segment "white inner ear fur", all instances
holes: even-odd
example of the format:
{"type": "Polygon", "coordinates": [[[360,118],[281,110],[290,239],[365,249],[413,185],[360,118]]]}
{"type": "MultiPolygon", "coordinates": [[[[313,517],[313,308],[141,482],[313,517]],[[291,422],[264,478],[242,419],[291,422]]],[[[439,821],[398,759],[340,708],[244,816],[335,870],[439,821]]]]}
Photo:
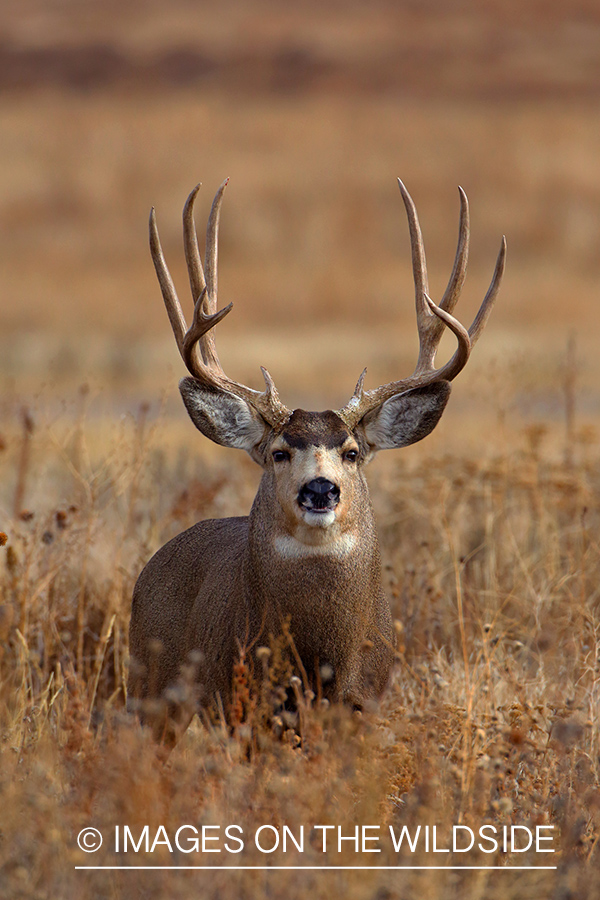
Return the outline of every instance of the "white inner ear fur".
{"type": "Polygon", "coordinates": [[[202,387],[192,378],[184,378],[180,383],[179,388],[188,413],[196,427],[208,438],[218,444],[229,447],[243,449],[251,453],[264,437],[266,424],[256,411],[244,400],[232,394],[209,391],[202,387]]]}
{"type": "Polygon", "coordinates": [[[379,407],[366,415],[362,422],[367,440],[374,451],[407,446],[424,438],[435,428],[443,412],[450,393],[450,386],[448,382],[438,382],[423,388],[416,388],[394,396],[387,400],[379,407]]]}

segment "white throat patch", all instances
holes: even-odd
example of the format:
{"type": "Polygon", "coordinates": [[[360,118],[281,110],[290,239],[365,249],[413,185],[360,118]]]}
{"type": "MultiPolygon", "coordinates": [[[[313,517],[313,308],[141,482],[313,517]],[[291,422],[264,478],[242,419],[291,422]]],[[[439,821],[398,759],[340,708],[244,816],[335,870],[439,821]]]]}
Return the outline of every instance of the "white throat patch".
{"type": "Polygon", "coordinates": [[[319,545],[306,544],[289,535],[279,535],[274,538],[273,546],[280,557],[290,559],[314,556],[326,556],[343,557],[353,552],[357,542],[355,535],[351,534],[344,534],[335,540],[319,545]]]}

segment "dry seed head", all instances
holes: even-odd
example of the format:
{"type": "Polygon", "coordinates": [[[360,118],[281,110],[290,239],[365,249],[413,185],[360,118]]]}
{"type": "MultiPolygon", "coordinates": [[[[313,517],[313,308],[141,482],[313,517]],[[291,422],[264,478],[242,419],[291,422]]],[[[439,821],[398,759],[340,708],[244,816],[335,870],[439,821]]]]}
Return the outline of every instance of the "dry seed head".
{"type": "Polygon", "coordinates": [[[66,511],[61,509],[56,511],[55,516],[56,523],[58,528],[63,530],[67,528],[68,524],[68,516],[66,511]]]}
{"type": "Polygon", "coordinates": [[[301,739],[299,735],[292,729],[288,729],[283,736],[283,740],[293,748],[297,748],[301,743],[301,739]]]}
{"type": "Polygon", "coordinates": [[[274,716],[272,720],[272,731],[277,737],[281,737],[284,729],[284,725],[283,721],[280,716],[274,716]]]}
{"type": "Polygon", "coordinates": [[[240,740],[248,742],[252,740],[252,731],[251,726],[246,723],[239,726],[237,731],[238,737],[240,740]]]}
{"type": "Polygon", "coordinates": [[[12,575],[16,574],[18,567],[19,561],[16,553],[12,545],[8,545],[7,550],[6,560],[8,572],[12,575]]]}
{"type": "Polygon", "coordinates": [[[320,675],[322,683],[326,684],[333,679],[334,673],[332,666],[329,664],[323,664],[320,668],[320,675]]]}
{"type": "Polygon", "coordinates": [[[492,808],[502,814],[509,815],[513,810],[513,804],[510,798],[506,797],[503,797],[499,799],[492,802],[492,808]]]}

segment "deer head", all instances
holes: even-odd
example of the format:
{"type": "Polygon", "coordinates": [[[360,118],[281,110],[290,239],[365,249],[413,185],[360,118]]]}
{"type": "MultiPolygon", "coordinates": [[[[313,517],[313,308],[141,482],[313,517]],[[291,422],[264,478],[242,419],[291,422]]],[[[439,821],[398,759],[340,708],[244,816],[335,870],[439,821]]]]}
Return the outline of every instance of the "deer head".
{"type": "Polygon", "coordinates": [[[188,329],[160,244],[154,212],[150,216],[150,241],[152,256],[173,331],[182,357],[192,377],[182,379],[179,388],[191,419],[204,436],[221,445],[244,449],[261,465],[270,481],[286,531],[307,544],[321,543],[343,534],[351,511],[360,516],[360,506],[354,503],[356,492],[362,493],[361,467],[379,450],[406,446],[427,437],[439,420],[450,394],[450,382],[460,373],[484,327],[497,294],[504,268],[506,244],[502,241],[492,281],[474,321],[468,330],[452,315],[465,280],[469,242],[469,214],[467,197],[461,187],[459,236],[453,270],[439,306],[430,299],[423,240],[415,206],[402,181],[398,182],[408,217],[411,245],[420,350],[415,370],[409,377],[368,390],[364,390],[365,369],[348,403],[339,410],[316,413],[288,409],[281,401],[270,372],[262,368],[266,389],[261,393],[228,378],[218,360],[213,328],[232,310],[232,303],[217,312],[217,261],[219,216],[227,179],[217,191],[208,220],[204,267],[201,260],[193,213],[199,185],[190,193],[183,212],[184,246],[194,307],[192,322],[188,329]],[[451,360],[436,369],[435,356],[445,327],[454,333],[458,346],[451,360]]]}

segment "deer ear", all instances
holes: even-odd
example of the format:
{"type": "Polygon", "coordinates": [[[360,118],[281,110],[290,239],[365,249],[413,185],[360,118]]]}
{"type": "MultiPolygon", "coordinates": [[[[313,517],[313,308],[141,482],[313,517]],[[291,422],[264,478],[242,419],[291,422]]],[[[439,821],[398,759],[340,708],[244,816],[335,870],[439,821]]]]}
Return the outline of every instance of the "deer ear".
{"type": "Polygon", "coordinates": [[[187,377],[180,381],[179,386],[180,392],[189,415],[196,427],[208,438],[218,444],[229,447],[243,449],[253,455],[253,451],[263,438],[268,425],[256,411],[244,400],[232,394],[204,388],[195,378],[187,377]]]}
{"type": "Polygon", "coordinates": [[[443,412],[449,397],[451,388],[448,381],[440,381],[427,386],[407,391],[392,397],[364,417],[361,423],[367,440],[373,451],[407,446],[424,438],[435,428],[443,412]]]}

